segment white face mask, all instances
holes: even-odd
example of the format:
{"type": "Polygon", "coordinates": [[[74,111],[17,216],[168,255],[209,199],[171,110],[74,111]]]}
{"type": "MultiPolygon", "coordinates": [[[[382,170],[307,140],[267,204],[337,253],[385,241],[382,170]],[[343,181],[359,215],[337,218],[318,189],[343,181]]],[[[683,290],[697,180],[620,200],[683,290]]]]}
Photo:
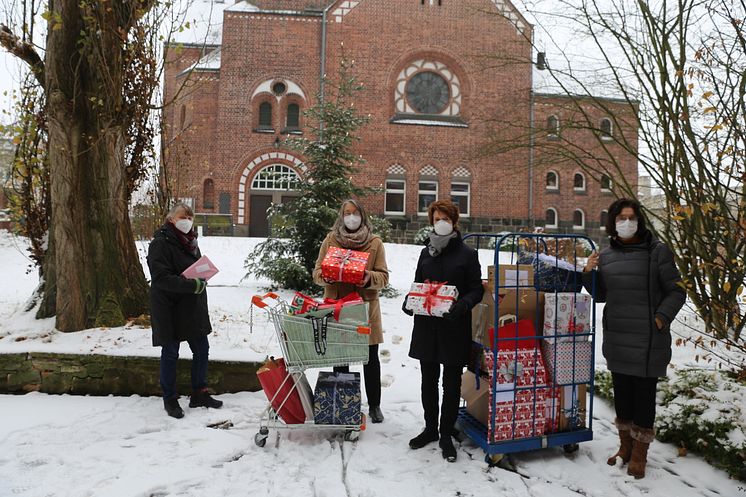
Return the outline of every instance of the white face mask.
{"type": "Polygon", "coordinates": [[[446,220],[438,220],[433,225],[435,233],[441,236],[445,236],[450,235],[453,231],[453,226],[451,222],[446,220]]]}
{"type": "Polygon", "coordinates": [[[362,220],[361,216],[358,214],[348,214],[350,215],[345,215],[343,220],[346,228],[351,231],[355,231],[360,227],[362,220]]]}
{"type": "Polygon", "coordinates": [[[192,229],[193,223],[193,221],[188,219],[180,219],[174,223],[175,227],[180,231],[185,234],[190,233],[188,232],[192,229]]]}
{"type": "Polygon", "coordinates": [[[624,239],[628,239],[634,236],[638,229],[638,224],[637,220],[630,220],[629,219],[622,221],[616,221],[616,230],[620,238],[624,239]]]}

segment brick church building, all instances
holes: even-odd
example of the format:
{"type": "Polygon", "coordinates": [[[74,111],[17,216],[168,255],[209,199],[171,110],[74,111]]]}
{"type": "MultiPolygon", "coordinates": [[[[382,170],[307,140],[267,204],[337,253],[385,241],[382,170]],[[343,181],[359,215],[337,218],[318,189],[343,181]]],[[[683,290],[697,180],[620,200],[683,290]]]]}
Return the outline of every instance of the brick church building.
{"type": "Polygon", "coordinates": [[[364,87],[354,103],[361,114],[370,115],[370,123],[360,130],[357,151],[367,161],[355,179],[359,185],[380,187],[380,192],[363,199],[370,211],[391,220],[396,240],[409,240],[426,221],[426,206],[435,199],[450,198],[461,205],[463,231],[513,231],[532,226],[545,226],[548,231],[586,233],[598,240],[619,174],[631,185],[637,184],[636,127],[624,124],[635,121],[635,110],[622,100],[574,97],[544,86],[543,56],[532,49],[533,28],[508,0],[259,0],[235,2],[223,9],[220,43],[181,44],[168,49],[164,97],[175,102],[164,113],[168,176],[175,196],[192,203],[196,212],[229,218],[235,235],[265,236],[269,230],[265,212],[270,203],[286,201],[296,194],[286,186],[304,173],[304,158],[282,145],[287,136],[306,132],[303,111],[317,102],[322,74],[336,75],[342,57],[354,62],[354,73],[364,87]],[[617,158],[616,174],[594,173],[558,151],[558,146],[582,151],[585,162],[608,153],[617,158]]]}

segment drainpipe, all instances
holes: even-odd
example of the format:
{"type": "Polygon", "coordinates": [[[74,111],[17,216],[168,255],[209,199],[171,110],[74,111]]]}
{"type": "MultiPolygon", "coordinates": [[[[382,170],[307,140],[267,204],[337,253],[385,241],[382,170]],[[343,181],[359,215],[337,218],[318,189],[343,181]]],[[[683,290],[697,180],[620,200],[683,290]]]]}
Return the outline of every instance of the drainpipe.
{"type": "Polygon", "coordinates": [[[531,35],[530,74],[529,103],[529,147],[528,170],[528,216],[529,226],[532,230],[535,226],[534,213],[534,153],[535,141],[534,137],[535,133],[534,127],[535,123],[535,107],[533,85],[533,72],[534,68],[533,55],[533,30],[531,35]]]}
{"type": "MultiPolygon", "coordinates": [[[[320,50],[320,84],[319,101],[322,106],[324,104],[325,96],[326,53],[327,37],[327,13],[336,1],[332,0],[330,4],[325,7],[322,13],[321,47],[320,50]]],[[[324,122],[320,122],[320,133],[319,140],[323,141],[324,122]]]]}

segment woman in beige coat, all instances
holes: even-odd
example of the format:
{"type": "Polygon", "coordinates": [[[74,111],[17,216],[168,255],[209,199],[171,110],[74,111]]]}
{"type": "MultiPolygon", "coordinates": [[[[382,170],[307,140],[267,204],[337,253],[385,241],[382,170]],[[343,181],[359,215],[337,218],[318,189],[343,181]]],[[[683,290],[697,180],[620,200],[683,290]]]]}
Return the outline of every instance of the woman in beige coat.
{"type": "MultiPolygon", "coordinates": [[[[383,337],[379,296],[379,291],[388,285],[389,276],[383,243],[379,236],[372,234],[372,227],[364,208],[355,200],[347,200],[342,205],[337,220],[321,246],[313,273],[315,283],[324,287],[324,298],[339,299],[353,292],[357,292],[369,305],[369,317],[371,332],[369,344],[369,360],[363,369],[365,388],[369,406],[369,415],[372,423],[381,423],[384,417],[380,408],[381,388],[381,374],[378,347],[383,341],[383,337]],[[330,246],[370,253],[363,282],[358,286],[347,283],[325,281],[322,276],[321,264],[330,246]]],[[[335,369],[335,371],[346,371],[344,367],[335,369]]]]}

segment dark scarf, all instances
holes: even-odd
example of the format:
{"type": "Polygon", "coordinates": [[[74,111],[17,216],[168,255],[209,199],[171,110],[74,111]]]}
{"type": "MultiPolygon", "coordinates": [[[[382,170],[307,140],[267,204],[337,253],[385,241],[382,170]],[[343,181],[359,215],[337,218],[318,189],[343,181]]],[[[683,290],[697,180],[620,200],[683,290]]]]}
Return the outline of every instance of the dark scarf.
{"type": "Polygon", "coordinates": [[[433,231],[430,233],[428,247],[429,252],[432,257],[436,257],[442,253],[453,239],[460,238],[460,233],[455,230],[448,235],[439,235],[433,231]]]}
{"type": "Polygon", "coordinates": [[[171,231],[177,238],[186,252],[196,256],[198,248],[197,234],[193,227],[188,233],[185,234],[178,230],[174,224],[170,222],[165,223],[171,231]]]}

